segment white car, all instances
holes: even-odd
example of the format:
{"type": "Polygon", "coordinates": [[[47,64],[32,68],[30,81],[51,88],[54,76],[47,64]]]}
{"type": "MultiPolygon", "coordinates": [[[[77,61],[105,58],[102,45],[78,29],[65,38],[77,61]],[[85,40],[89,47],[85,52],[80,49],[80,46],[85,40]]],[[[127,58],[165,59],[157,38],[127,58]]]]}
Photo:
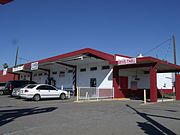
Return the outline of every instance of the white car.
{"type": "Polygon", "coordinates": [[[21,98],[32,99],[36,101],[39,101],[40,99],[49,98],[59,98],[63,100],[67,98],[67,91],[61,90],[58,89],[50,85],[46,84],[31,84],[26,87],[21,89],[20,92],[20,96],[21,98]]]}
{"type": "Polygon", "coordinates": [[[17,88],[14,88],[11,95],[13,97],[18,97],[19,99],[20,95],[20,90],[23,88],[27,88],[30,84],[17,88]]]}

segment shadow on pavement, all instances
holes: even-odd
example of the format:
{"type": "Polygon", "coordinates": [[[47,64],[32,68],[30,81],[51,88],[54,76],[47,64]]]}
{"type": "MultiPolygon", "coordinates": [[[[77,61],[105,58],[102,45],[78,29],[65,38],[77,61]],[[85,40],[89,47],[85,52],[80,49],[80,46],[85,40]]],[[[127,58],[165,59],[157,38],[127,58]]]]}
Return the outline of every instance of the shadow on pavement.
{"type": "Polygon", "coordinates": [[[29,115],[39,114],[42,113],[46,113],[54,111],[56,108],[57,110],[57,107],[53,107],[41,108],[35,107],[33,108],[19,109],[3,110],[0,111],[0,126],[4,125],[13,121],[17,118],[29,115]]]}
{"type": "Polygon", "coordinates": [[[180,118],[171,117],[167,116],[162,116],[158,115],[148,114],[146,112],[146,115],[154,117],[158,117],[163,118],[176,120],[180,120],[180,118]]]}
{"type": "Polygon", "coordinates": [[[145,134],[152,135],[167,135],[163,133],[162,132],[152,125],[146,122],[137,122],[137,125],[143,130],[145,134]]]}
{"type": "MultiPolygon", "coordinates": [[[[167,135],[165,134],[172,135],[176,135],[176,133],[175,133],[161,124],[149,117],[149,116],[153,116],[160,117],[162,116],[152,115],[151,115],[144,113],[142,113],[137,110],[129,105],[125,105],[135,111],[137,114],[146,120],[147,120],[148,123],[137,122],[138,126],[143,130],[145,131],[143,132],[149,135],[157,134],[158,135],[167,135]]],[[[162,117],[165,118],[169,118],[167,117],[162,117]]]]}

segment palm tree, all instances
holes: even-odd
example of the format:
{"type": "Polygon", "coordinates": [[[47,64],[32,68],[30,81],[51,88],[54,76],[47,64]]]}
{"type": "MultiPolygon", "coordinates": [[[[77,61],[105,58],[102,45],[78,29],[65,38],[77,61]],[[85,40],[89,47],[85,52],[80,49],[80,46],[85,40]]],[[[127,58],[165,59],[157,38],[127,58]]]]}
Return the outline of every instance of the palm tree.
{"type": "Polygon", "coordinates": [[[4,63],[3,66],[4,69],[8,68],[8,64],[6,63],[4,63]]]}

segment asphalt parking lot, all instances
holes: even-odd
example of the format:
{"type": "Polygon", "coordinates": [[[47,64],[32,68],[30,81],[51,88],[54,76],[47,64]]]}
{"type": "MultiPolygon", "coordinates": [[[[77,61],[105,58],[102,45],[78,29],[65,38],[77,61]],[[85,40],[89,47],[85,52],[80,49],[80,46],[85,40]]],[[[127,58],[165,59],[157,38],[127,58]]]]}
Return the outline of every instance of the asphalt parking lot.
{"type": "Polygon", "coordinates": [[[48,134],[57,135],[141,135],[145,134],[150,135],[173,135],[180,134],[180,102],[178,101],[145,105],[142,105],[140,101],[106,101],[83,103],[76,103],[71,100],[47,100],[36,102],[32,101],[28,101],[21,99],[17,99],[6,96],[0,96],[0,134],[5,135],[50,135],[48,134]]]}

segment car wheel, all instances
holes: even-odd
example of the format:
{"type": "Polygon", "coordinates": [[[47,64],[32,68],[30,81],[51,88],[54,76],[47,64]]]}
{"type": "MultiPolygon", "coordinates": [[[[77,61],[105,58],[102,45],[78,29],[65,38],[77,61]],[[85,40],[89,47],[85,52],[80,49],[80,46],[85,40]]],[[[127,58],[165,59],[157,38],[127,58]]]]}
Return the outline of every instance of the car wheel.
{"type": "Polygon", "coordinates": [[[66,96],[63,92],[60,96],[60,99],[63,100],[67,97],[66,96]]]}
{"type": "Polygon", "coordinates": [[[33,100],[35,101],[39,101],[40,99],[40,95],[36,94],[35,96],[34,94],[33,100]]]}
{"type": "Polygon", "coordinates": [[[0,91],[0,95],[3,95],[3,91],[0,91]]]}

